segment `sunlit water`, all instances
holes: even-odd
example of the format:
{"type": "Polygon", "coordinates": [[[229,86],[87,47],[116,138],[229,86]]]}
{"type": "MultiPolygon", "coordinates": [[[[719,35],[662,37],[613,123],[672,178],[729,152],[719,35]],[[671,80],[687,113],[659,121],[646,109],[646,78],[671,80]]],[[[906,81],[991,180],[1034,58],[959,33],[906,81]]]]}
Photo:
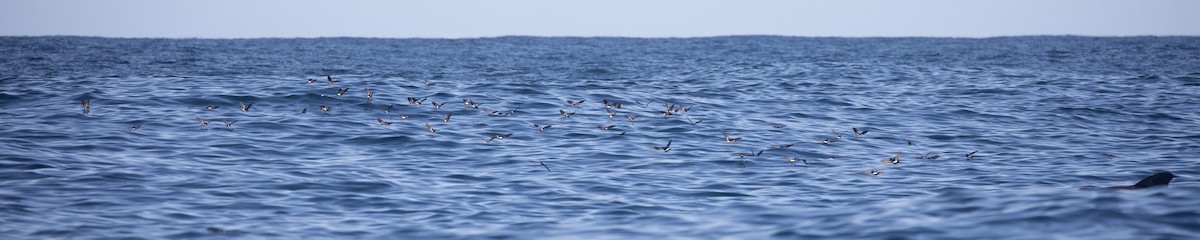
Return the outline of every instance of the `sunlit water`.
{"type": "Polygon", "coordinates": [[[340,39],[183,40],[52,37],[0,37],[0,235],[7,239],[80,238],[535,238],[960,238],[1188,239],[1200,236],[1200,160],[1200,37],[1150,38],[1025,37],[980,39],[731,37],[682,39],[560,38],[520,37],[452,40],[340,39]],[[1084,191],[1080,187],[1129,185],[1160,170],[1179,174],[1169,187],[1130,191],[1084,191]],[[691,108],[663,118],[664,103],[691,108]],[[610,120],[603,101],[623,103],[610,120]],[[847,134],[826,146],[818,138],[835,138],[833,132],[847,134]],[[879,162],[903,152],[899,165],[879,162]],[[427,98],[421,105],[408,104],[408,97],[427,98]],[[732,155],[766,150],[757,158],[732,155]],[[721,131],[743,140],[726,143],[721,131]],[[84,113],[80,99],[90,99],[90,112],[84,113]],[[512,137],[485,141],[493,134],[508,134],[512,137]],[[478,109],[463,104],[464,98],[481,104],[478,109]],[[253,104],[247,113],[240,110],[239,102],[253,104]],[[850,128],[870,131],[856,138],[850,128]],[[879,176],[861,174],[865,170],[883,171],[879,176]],[[533,124],[553,125],[542,133],[533,124]],[[787,156],[809,161],[793,165],[787,156]],[[670,152],[655,150],[671,141],[670,152]],[[939,160],[918,159],[927,153],[939,160]]]}

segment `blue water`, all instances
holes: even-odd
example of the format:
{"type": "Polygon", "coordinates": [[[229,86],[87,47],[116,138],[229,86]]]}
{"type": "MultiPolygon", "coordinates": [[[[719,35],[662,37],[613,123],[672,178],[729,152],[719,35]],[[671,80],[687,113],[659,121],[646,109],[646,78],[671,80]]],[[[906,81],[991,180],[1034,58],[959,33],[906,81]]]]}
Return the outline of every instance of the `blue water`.
{"type": "Polygon", "coordinates": [[[88,238],[396,238],[639,239],[662,238],[956,238],[1195,239],[1200,230],[1200,39],[1196,37],[1016,37],[977,39],[913,38],[806,38],[753,36],[671,39],[505,37],[482,39],[119,39],[68,37],[0,37],[0,237],[7,239],[88,238]],[[1128,191],[1086,191],[1082,187],[1129,185],[1160,170],[1180,175],[1167,187],[1128,191]],[[663,118],[664,102],[691,108],[663,118]],[[838,141],[822,145],[818,137],[834,138],[832,131],[848,133],[838,141]],[[622,102],[610,120],[603,101],[622,102]],[[879,162],[903,152],[900,165],[879,162]],[[765,149],[757,158],[732,156],[765,149]],[[408,97],[427,98],[421,105],[408,104],[408,97]],[[493,134],[509,134],[510,138],[483,141],[493,134]],[[726,143],[721,131],[743,140],[726,143]],[[462,103],[465,98],[481,104],[478,110],[462,103]],[[90,99],[90,111],[84,113],[80,99],[90,99]],[[240,110],[239,102],[252,103],[249,113],[240,110]],[[939,160],[917,159],[931,151],[939,160]],[[788,149],[772,149],[774,144],[795,144],[788,149]],[[850,128],[870,131],[856,138],[850,128]],[[670,152],[654,150],[672,141],[670,152]],[[533,124],[553,125],[542,133],[533,124]],[[793,165],[787,156],[809,161],[793,165]],[[220,119],[238,121],[227,128],[220,119]],[[204,128],[195,118],[211,121],[204,128]]]}

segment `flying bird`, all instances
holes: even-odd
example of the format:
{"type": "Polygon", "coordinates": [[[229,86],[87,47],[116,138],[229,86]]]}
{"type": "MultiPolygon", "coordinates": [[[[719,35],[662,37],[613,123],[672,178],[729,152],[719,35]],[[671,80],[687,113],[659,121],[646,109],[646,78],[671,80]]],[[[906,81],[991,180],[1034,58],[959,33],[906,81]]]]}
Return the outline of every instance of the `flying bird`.
{"type": "Polygon", "coordinates": [[[657,146],[653,147],[657,150],[660,150],[664,152],[669,152],[671,149],[672,140],[669,139],[667,144],[666,145],[661,147],[657,146]]]}
{"type": "Polygon", "coordinates": [[[808,162],[807,160],[793,157],[786,157],[785,159],[790,163],[793,165],[796,165],[796,163],[801,162],[805,163],[803,164],[808,164],[808,162]]]}
{"type": "Polygon", "coordinates": [[[729,142],[731,143],[736,142],[742,139],[741,137],[731,138],[723,129],[722,133],[724,137],[725,141],[729,142]]]}
{"type": "Polygon", "coordinates": [[[239,101],[240,106],[243,112],[248,112],[254,103],[246,104],[243,102],[239,101]]]}
{"type": "Polygon", "coordinates": [[[223,118],[219,119],[223,122],[226,128],[231,128],[231,125],[237,122],[239,120],[235,120],[231,121],[223,118]]]}
{"type": "Polygon", "coordinates": [[[540,165],[542,165],[548,172],[552,172],[544,162],[545,161],[539,161],[540,165]]]}
{"type": "Polygon", "coordinates": [[[881,163],[890,164],[899,164],[901,159],[902,153],[896,153],[894,156],[880,161],[881,163]]]}
{"type": "Polygon", "coordinates": [[[202,127],[207,129],[208,123],[208,122],[197,116],[196,119],[198,120],[202,127]]]}
{"type": "Polygon", "coordinates": [[[853,131],[856,137],[856,138],[866,134],[869,131],[864,129],[865,130],[860,131],[856,128],[852,128],[853,131]]]}

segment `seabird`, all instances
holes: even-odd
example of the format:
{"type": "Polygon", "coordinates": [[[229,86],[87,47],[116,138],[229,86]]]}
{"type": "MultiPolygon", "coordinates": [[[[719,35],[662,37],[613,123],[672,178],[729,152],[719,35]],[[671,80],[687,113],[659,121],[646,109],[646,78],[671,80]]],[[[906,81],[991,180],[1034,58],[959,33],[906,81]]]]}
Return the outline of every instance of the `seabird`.
{"type": "Polygon", "coordinates": [[[724,137],[725,141],[729,142],[731,143],[736,142],[742,139],[741,137],[732,138],[727,134],[725,130],[723,130],[722,133],[724,137]]]}
{"type": "Polygon", "coordinates": [[[252,106],[253,104],[254,103],[246,104],[243,102],[239,101],[240,106],[243,112],[248,112],[252,106]]]}

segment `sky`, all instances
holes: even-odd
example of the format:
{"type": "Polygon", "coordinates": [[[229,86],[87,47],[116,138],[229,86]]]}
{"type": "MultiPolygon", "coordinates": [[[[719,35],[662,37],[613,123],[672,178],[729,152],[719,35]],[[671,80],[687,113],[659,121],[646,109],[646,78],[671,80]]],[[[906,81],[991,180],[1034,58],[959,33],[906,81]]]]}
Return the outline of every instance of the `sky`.
{"type": "Polygon", "coordinates": [[[446,38],[466,38],[508,36],[557,36],[694,37],[740,35],[825,36],[855,37],[984,37],[1030,35],[1137,36],[1200,36],[1200,0],[878,0],[807,1],[797,0],[559,0],[439,0],[417,1],[351,0],[331,1],[291,0],[4,0],[0,2],[0,36],[36,36],[59,35],[114,37],[199,38],[326,37],[446,38]]]}

